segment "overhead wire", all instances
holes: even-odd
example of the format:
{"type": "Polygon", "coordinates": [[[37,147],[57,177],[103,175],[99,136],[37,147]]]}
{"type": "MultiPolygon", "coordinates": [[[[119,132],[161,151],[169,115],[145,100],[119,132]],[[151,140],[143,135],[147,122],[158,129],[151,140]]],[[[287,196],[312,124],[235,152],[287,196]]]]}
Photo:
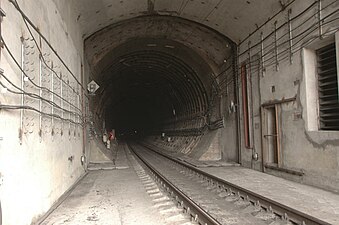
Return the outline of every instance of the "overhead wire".
{"type": "MultiPolygon", "coordinates": [[[[306,39],[306,38],[318,29],[315,21],[314,23],[293,37],[292,40],[298,40],[293,43],[292,54],[293,54],[299,51],[308,44],[309,44],[319,37],[313,37],[306,39]],[[304,42],[301,44],[299,43],[304,42]]],[[[245,62],[247,65],[255,68],[257,70],[253,70],[252,73],[258,72],[260,69],[260,65],[254,66],[255,62],[259,62],[265,58],[265,63],[265,67],[273,66],[276,62],[274,61],[275,57],[274,52],[276,48],[271,48],[270,50],[258,58],[254,60],[245,62]],[[269,59],[264,57],[271,54],[272,55],[269,59]],[[269,64],[266,63],[269,62],[269,64]]],[[[339,17],[334,18],[330,20],[327,20],[338,12],[338,10],[335,10],[323,18],[322,17],[323,22],[322,25],[324,26],[333,22],[339,19],[339,17]]],[[[285,59],[289,58],[290,49],[285,49],[278,53],[279,61],[287,60],[285,59]]],[[[328,35],[335,32],[335,31],[339,30],[339,28],[333,28],[322,35],[328,35]]],[[[289,42],[290,40],[277,44],[277,48],[281,47],[289,42]]],[[[234,77],[227,82],[227,86],[234,82],[234,77]]],[[[256,51],[258,52],[250,53],[253,55],[260,55],[260,50],[256,51]]],[[[251,47],[241,54],[243,54],[254,48],[255,47],[251,47]]],[[[326,8],[333,4],[333,2],[327,5],[326,8]]],[[[242,66],[238,66],[238,71],[242,66]]],[[[238,84],[240,81],[238,78],[238,84]]],[[[225,82],[220,82],[221,84],[225,82]]],[[[305,24],[304,22],[301,24],[305,24]]],[[[311,5],[314,6],[314,4],[311,5]]],[[[270,34],[273,35],[273,33],[270,34]]],[[[265,37],[268,38],[270,37],[265,37]]]]}
{"type": "Polygon", "coordinates": [[[280,10],[271,17],[264,23],[259,26],[252,32],[247,36],[249,37],[247,37],[239,43],[237,44],[240,45],[243,43],[254,34],[263,27],[269,22],[271,21],[288,7],[293,4],[296,0],[294,0],[290,1],[287,5],[285,5],[280,9],[282,10],[280,10]]]}
{"type": "MultiPolygon", "coordinates": [[[[47,39],[39,30],[35,25],[28,17],[23,11],[16,0],[7,0],[10,1],[21,15],[27,27],[29,27],[28,24],[32,27],[45,42],[49,47],[55,55],[60,61],[66,69],[74,79],[79,86],[84,90],[84,95],[88,98],[90,97],[86,94],[87,90],[77,78],[67,65],[65,62],[53,47],[47,39]]],[[[41,51],[38,44],[37,43],[34,36],[33,36],[31,30],[30,33],[31,34],[33,39],[34,39],[38,49],[41,51]]]]}
{"type": "Polygon", "coordinates": [[[0,109],[7,110],[23,110],[21,109],[34,111],[36,112],[46,116],[57,118],[64,121],[69,122],[73,124],[82,126],[84,124],[82,123],[76,122],[70,119],[66,119],[56,114],[42,112],[39,110],[33,107],[29,106],[16,105],[12,105],[0,104],[0,109]]]}
{"type": "Polygon", "coordinates": [[[39,96],[40,95],[34,94],[36,93],[27,92],[18,87],[10,81],[9,80],[6,76],[2,75],[0,75],[0,77],[4,77],[6,80],[8,82],[15,88],[19,90],[21,92],[14,91],[9,88],[4,84],[0,80],[0,85],[4,87],[8,91],[14,94],[25,95],[29,96],[29,97],[41,100],[48,103],[49,104],[54,107],[67,113],[75,115],[81,118],[81,115],[72,111],[70,111],[59,106],[59,105],[52,101],[39,96]]]}
{"type": "MultiPolygon", "coordinates": [[[[290,19],[290,21],[288,21],[282,24],[278,27],[277,26],[276,30],[280,30],[281,29],[289,23],[294,21],[302,15],[303,15],[308,11],[312,9],[316,4],[317,2],[315,1],[304,10],[297,15],[290,19]]],[[[292,28],[291,32],[295,31],[296,30],[306,23],[309,22],[312,17],[316,16],[319,12],[320,11],[317,11],[315,12],[305,19],[304,19],[302,23],[301,23],[297,26],[292,28]]],[[[262,40],[251,46],[253,48],[260,46],[262,42],[267,40],[269,38],[274,34],[274,31],[272,31],[272,32],[265,36],[262,40]]],[[[334,1],[325,6],[320,10],[323,11],[331,6],[337,2],[334,0],[334,1]]],[[[327,18],[337,12],[339,11],[337,10],[335,10],[335,11],[323,18],[323,19],[327,18]]],[[[238,55],[241,56],[247,53],[248,51],[249,50],[245,50],[238,55]]],[[[283,36],[288,35],[288,32],[286,32],[283,36]]],[[[281,39],[283,37],[280,37],[277,41],[281,39]]],[[[243,42],[242,42],[238,45],[240,46],[243,42]]],[[[269,47],[270,46],[266,46],[265,48],[269,47]]],[[[273,43],[269,44],[272,45],[272,44],[273,43]]]]}
{"type": "MultiPolygon", "coordinates": [[[[44,55],[41,50],[38,43],[33,34],[28,24],[27,23],[27,22],[24,17],[23,19],[24,23],[29,33],[32,38],[33,42],[34,40],[35,45],[38,50],[40,54],[39,55],[40,59],[42,59],[42,61],[46,67],[54,73],[59,80],[60,80],[67,86],[75,93],[77,93],[77,95],[79,95],[75,89],[60,77],[59,77],[57,73],[54,69],[49,66],[45,59],[44,55]]],[[[16,4],[18,4],[16,0],[15,0],[16,4]]]]}
{"type": "MultiPolygon", "coordinates": [[[[74,108],[81,112],[80,108],[79,108],[70,102],[66,99],[62,97],[58,94],[52,91],[45,87],[42,87],[36,84],[26,73],[14,56],[13,54],[6,43],[2,36],[0,36],[1,41],[6,50],[9,54],[12,59],[21,72],[22,72],[36,88],[46,91],[56,96],[60,99],[61,99],[65,102],[70,105],[74,108]]],[[[7,78],[3,75],[1,76],[5,77],[7,81],[7,78]]]]}

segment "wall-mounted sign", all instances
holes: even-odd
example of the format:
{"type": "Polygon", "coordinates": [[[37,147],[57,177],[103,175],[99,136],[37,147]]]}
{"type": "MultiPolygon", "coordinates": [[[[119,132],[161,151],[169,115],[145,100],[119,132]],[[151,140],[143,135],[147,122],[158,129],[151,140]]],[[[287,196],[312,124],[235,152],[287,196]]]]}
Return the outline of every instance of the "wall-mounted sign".
{"type": "Polygon", "coordinates": [[[93,94],[98,90],[100,86],[93,80],[87,85],[87,88],[89,92],[89,93],[93,94]]]}

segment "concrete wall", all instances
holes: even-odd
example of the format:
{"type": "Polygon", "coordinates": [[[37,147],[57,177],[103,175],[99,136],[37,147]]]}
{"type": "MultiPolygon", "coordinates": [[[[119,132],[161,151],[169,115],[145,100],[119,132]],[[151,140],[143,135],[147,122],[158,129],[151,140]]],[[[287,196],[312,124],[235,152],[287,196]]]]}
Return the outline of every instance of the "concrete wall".
{"type": "MultiPolygon", "coordinates": [[[[0,196],[4,225],[13,225],[18,224],[22,225],[34,223],[39,217],[48,211],[52,204],[84,174],[85,170],[81,163],[80,159],[83,154],[83,133],[81,125],[74,125],[56,118],[44,116],[40,120],[39,113],[27,110],[23,112],[22,126],[20,121],[21,110],[9,110],[1,108],[0,113],[0,137],[4,138],[0,142],[0,169],[1,177],[0,196]]],[[[67,17],[62,16],[53,1],[49,0],[40,1],[28,0],[18,0],[19,4],[27,15],[39,29],[71,69],[77,78],[81,80],[82,41],[80,36],[76,34],[76,27],[71,19],[66,21],[67,17]]],[[[2,24],[2,34],[6,43],[17,60],[21,63],[21,51],[22,41],[20,37],[24,38],[24,54],[23,61],[25,71],[38,85],[41,71],[41,85],[59,94],[75,105],[81,108],[77,95],[64,84],[62,90],[60,80],[51,76],[51,72],[44,66],[40,71],[39,60],[39,53],[19,13],[9,1],[2,1],[2,8],[7,14],[2,24]]],[[[48,64],[71,86],[77,91],[81,92],[79,87],[66,69],[42,39],[33,31],[35,37],[40,46],[48,64]]],[[[6,50],[2,49],[0,66],[4,71],[4,75],[17,86],[21,87],[21,73],[6,50]]],[[[25,80],[24,90],[36,94],[53,101],[73,112],[82,113],[73,107],[69,107],[67,103],[45,91],[41,91],[25,80]]],[[[0,103],[8,105],[21,105],[21,95],[5,92],[1,86],[0,103]]],[[[43,112],[56,114],[80,122],[79,118],[58,109],[43,101],[41,107],[43,112]]],[[[41,101],[25,96],[24,105],[39,109],[41,101]]],[[[18,91],[1,76],[0,81],[10,89],[18,91]]]]}
{"type": "MultiPolygon", "coordinates": [[[[247,64],[248,84],[252,83],[252,90],[249,86],[248,91],[254,95],[249,97],[250,121],[252,145],[250,149],[245,148],[244,142],[243,116],[241,112],[242,143],[241,150],[241,161],[244,166],[308,184],[335,191],[339,191],[339,152],[338,131],[321,131],[318,127],[318,112],[316,76],[316,68],[314,52],[318,47],[334,40],[335,33],[338,29],[338,20],[331,21],[336,15],[330,16],[339,6],[337,1],[326,0],[322,2],[322,16],[324,24],[322,28],[322,38],[319,38],[318,15],[317,11],[319,6],[313,1],[297,1],[288,8],[283,11],[254,33],[249,38],[239,45],[239,63],[247,64]],[[280,144],[280,162],[276,165],[267,166],[268,162],[263,161],[266,157],[263,149],[267,138],[263,136],[265,132],[266,121],[263,105],[276,102],[280,144]],[[289,29],[288,24],[282,25],[288,21],[288,13],[291,8],[290,18],[295,17],[309,6],[312,7],[291,22],[293,41],[289,42],[289,29]],[[276,31],[278,48],[275,48],[274,27],[275,21],[277,28],[284,25],[276,31]],[[251,152],[258,153],[258,160],[253,160],[251,152]],[[293,54],[291,58],[289,54],[290,42],[292,46],[293,54]],[[265,41],[261,42],[261,32],[265,41]],[[277,69],[276,59],[279,65],[277,69]]],[[[241,94],[241,84],[238,90],[241,94]]]]}

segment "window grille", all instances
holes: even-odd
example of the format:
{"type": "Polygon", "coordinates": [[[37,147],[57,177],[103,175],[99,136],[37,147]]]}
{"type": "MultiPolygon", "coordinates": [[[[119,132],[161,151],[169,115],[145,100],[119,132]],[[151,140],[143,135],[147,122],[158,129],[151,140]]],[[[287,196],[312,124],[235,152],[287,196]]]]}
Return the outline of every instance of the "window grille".
{"type": "Polygon", "coordinates": [[[319,110],[320,130],[339,130],[339,108],[338,85],[338,78],[336,60],[336,51],[335,42],[316,51],[318,66],[318,82],[319,104],[319,110]]]}

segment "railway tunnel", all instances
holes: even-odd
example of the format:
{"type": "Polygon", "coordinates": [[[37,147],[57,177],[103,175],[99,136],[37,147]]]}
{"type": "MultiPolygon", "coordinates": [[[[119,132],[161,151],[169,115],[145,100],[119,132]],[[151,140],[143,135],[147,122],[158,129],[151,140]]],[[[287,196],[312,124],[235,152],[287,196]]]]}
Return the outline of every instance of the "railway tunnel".
{"type": "Polygon", "coordinates": [[[166,16],[153,15],[132,19],[107,27],[90,36],[85,42],[85,50],[96,79],[101,85],[94,99],[95,104],[93,108],[98,119],[97,123],[101,124],[100,118],[104,118],[108,130],[116,128],[117,136],[121,137],[125,134],[130,137],[132,133],[136,137],[158,136],[162,134],[168,137],[177,137],[181,139],[187,139],[187,147],[194,140],[186,137],[192,135],[197,137],[202,135],[206,130],[212,129],[216,130],[223,126],[223,107],[228,99],[224,99],[221,86],[231,86],[228,98],[235,101],[235,95],[232,81],[235,77],[235,60],[234,56],[235,46],[227,37],[205,26],[183,19],[166,16]]]}
{"type": "MultiPolygon", "coordinates": [[[[105,224],[108,220],[115,224],[133,224],[133,217],[140,217],[139,224],[168,224],[145,198],[142,184],[146,172],[136,164],[149,158],[150,166],[178,180],[179,189],[191,188],[188,193],[196,189],[201,196],[208,191],[188,182],[194,174],[213,191],[236,205],[261,206],[261,211],[251,211],[255,218],[245,213],[237,224],[258,224],[271,221],[312,224],[337,224],[339,180],[338,124],[339,6],[337,0],[272,0],[266,1],[198,0],[134,0],[130,1],[102,0],[0,0],[1,36],[0,78],[0,225],[73,223],[78,224],[105,224]],[[171,174],[172,164],[167,162],[168,158],[189,167],[175,175],[171,174]],[[104,136],[113,130],[115,134],[108,148],[104,136]],[[109,200],[125,206],[121,209],[109,200]],[[181,174],[189,176],[180,179],[181,174]]],[[[181,205],[192,220],[205,217],[193,210],[193,206],[181,205]]],[[[197,221],[201,224],[228,224],[224,216],[218,222],[197,221]]],[[[184,204],[182,200],[177,200],[176,205],[184,204]]]]}

